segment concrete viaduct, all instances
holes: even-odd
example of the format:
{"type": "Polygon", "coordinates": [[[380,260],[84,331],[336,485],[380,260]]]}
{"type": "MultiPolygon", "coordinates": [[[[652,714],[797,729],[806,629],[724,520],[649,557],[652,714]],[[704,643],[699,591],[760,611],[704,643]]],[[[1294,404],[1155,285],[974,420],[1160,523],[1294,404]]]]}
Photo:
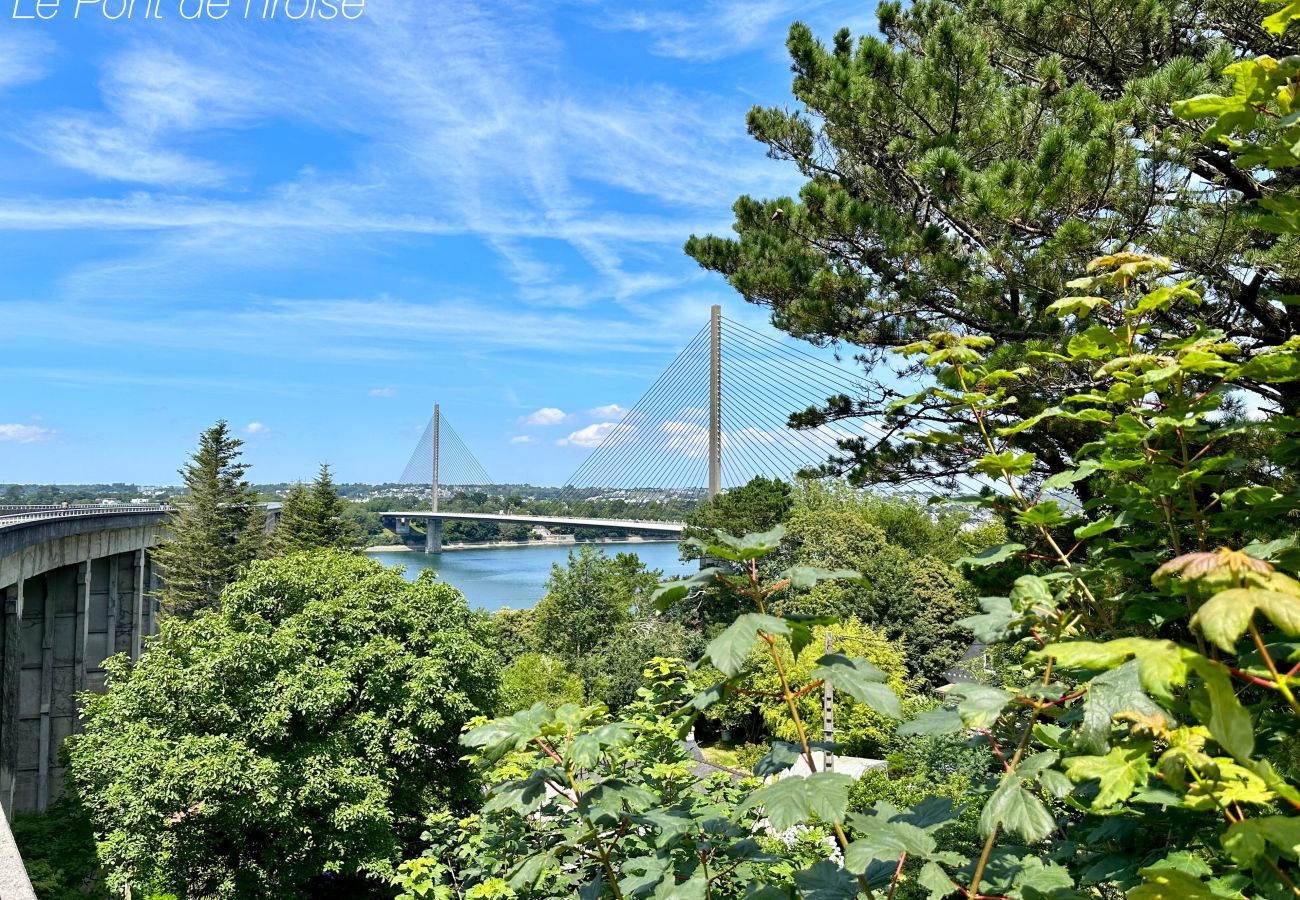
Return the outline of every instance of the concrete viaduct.
{"type": "Polygon", "coordinates": [[[58,759],[61,742],[79,727],[75,695],[83,690],[102,691],[105,682],[104,659],[122,651],[137,659],[145,636],[158,632],[157,578],[148,550],[161,539],[169,510],[162,505],[112,507],[34,508],[0,507],[0,593],[3,597],[3,615],[0,619],[0,802],[7,813],[42,810],[59,794],[64,776],[58,759]]]}

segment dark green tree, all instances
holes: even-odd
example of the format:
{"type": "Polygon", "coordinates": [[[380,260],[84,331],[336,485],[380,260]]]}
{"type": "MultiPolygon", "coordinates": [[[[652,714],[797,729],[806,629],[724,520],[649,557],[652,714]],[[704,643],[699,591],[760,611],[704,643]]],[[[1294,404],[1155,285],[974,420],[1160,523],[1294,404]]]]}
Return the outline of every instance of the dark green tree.
{"type": "Polygon", "coordinates": [[[651,660],[661,657],[691,660],[697,657],[705,645],[702,636],[677,622],[661,616],[647,616],[630,622],[608,636],[606,640],[581,660],[577,668],[587,686],[588,700],[601,702],[612,712],[623,710],[637,700],[639,690],[646,685],[645,671],[651,660]]]}
{"type": "Polygon", "coordinates": [[[317,476],[309,487],[298,482],[291,488],[283,504],[280,520],[269,542],[273,552],[279,554],[323,548],[350,549],[359,542],[353,525],[345,515],[347,503],[339,494],[337,485],[333,482],[329,465],[322,462],[317,476]]]}
{"type": "Polygon", "coordinates": [[[128,881],[137,895],[218,898],[296,898],[323,896],[368,896],[368,878],[386,876],[401,852],[412,848],[429,809],[459,809],[480,795],[455,743],[465,722],[496,707],[497,660],[484,624],[458,591],[429,577],[409,583],[399,573],[350,553],[319,551],[257,562],[224,593],[220,608],[166,621],[161,634],[137,663],[113,656],[107,693],[87,698],[84,731],[68,742],[71,773],[100,836],[99,851],[118,894],[128,881]]]}
{"type": "MultiPolygon", "coordinates": [[[[843,29],[825,46],[802,23],[792,26],[788,39],[798,108],[754,108],[747,128],[775,159],[792,162],[806,180],[797,198],[737,200],[734,238],[692,237],[685,250],[706,268],[721,273],[748,301],[770,307],[775,326],[816,343],[842,345],[871,368],[886,361],[889,349],[909,345],[939,330],[990,337],[999,345],[994,362],[1010,371],[1027,365],[1016,395],[1025,418],[1053,406],[1089,381],[1089,365],[1028,355],[1092,324],[1064,321],[1050,309],[1092,258],[1121,248],[1170,257],[1207,286],[1195,320],[1222,329],[1250,353],[1300,335],[1300,316],[1286,298],[1300,293],[1300,259],[1295,238],[1273,235],[1221,199],[1263,199],[1296,182],[1295,170],[1246,169],[1224,144],[1201,137],[1203,124],[1174,117],[1171,101],[1225,87],[1224,66],[1236,57],[1294,53],[1293,44],[1254,25],[1257,3],[1240,0],[1101,0],[1083,5],[1035,0],[919,0],[880,4],[880,35],[854,39],[843,29]]],[[[837,469],[863,482],[958,471],[979,447],[975,428],[932,404],[910,410],[906,418],[959,435],[965,440],[917,444],[889,439],[847,442],[837,469]]],[[[1058,472],[1097,431],[1095,424],[1053,418],[1014,437],[1015,445],[1034,451],[1037,472],[1058,472]]],[[[804,426],[867,414],[889,419],[898,381],[883,374],[861,397],[840,396],[795,418],[804,426]]],[[[1300,410],[1300,387],[1245,379],[1242,386],[1291,415],[1300,410]]],[[[1185,313],[1173,310],[1162,328],[1193,327],[1185,313]]],[[[963,348],[940,346],[941,361],[964,354],[963,348]]]]}
{"type": "Polygon", "coordinates": [[[600,550],[585,546],[576,552],[570,551],[566,566],[553,565],[546,594],[534,610],[533,627],[538,643],[549,653],[573,664],[593,650],[633,618],[638,610],[644,611],[662,573],[647,569],[636,554],[620,553],[611,558],[600,550]]]}
{"type": "Polygon", "coordinates": [[[766,531],[785,520],[793,505],[793,490],[786,481],[757,476],[748,483],[702,503],[686,517],[687,528],[683,534],[682,553],[689,558],[699,556],[699,549],[686,542],[694,539],[708,542],[716,530],[731,534],[740,534],[766,531]]]}
{"type": "Polygon", "coordinates": [[[167,612],[185,614],[216,607],[223,590],[256,555],[264,536],[264,513],[257,503],[257,495],[245,477],[249,465],[240,461],[242,441],[231,434],[225,419],[201,433],[199,446],[188,464],[179,470],[187,492],[169,522],[170,537],[151,552],[165,581],[161,599],[167,612]]]}

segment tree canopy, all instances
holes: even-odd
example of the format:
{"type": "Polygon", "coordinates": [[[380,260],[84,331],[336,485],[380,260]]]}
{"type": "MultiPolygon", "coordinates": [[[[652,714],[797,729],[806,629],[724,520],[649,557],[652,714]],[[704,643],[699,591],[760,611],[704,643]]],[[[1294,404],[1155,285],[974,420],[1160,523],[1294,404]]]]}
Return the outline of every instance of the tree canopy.
{"type": "Polygon", "coordinates": [[[430,578],[407,583],[400,573],[348,553],[320,551],[257,562],[222,595],[221,609],[164,621],[162,633],[133,667],[123,655],[110,659],[108,692],[87,698],[84,731],[68,741],[72,776],[100,833],[100,854],[114,886],[194,898],[306,897],[325,880],[349,882],[386,874],[419,833],[419,821],[432,808],[455,808],[475,798],[475,783],[455,744],[465,722],[496,707],[496,666],[484,626],[459,592],[430,578]]]}
{"type": "Polygon", "coordinates": [[[540,644],[550,653],[573,664],[594,650],[617,629],[627,623],[638,609],[644,609],[658,582],[659,572],[647,570],[635,554],[623,553],[610,557],[601,550],[584,545],[576,552],[570,551],[566,566],[554,564],[545,595],[533,612],[533,629],[540,644]]]}

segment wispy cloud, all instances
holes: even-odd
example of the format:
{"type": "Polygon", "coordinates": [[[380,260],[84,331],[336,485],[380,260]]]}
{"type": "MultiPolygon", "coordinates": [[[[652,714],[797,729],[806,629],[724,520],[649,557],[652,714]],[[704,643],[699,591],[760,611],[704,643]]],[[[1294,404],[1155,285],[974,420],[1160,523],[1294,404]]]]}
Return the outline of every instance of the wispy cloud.
{"type": "Polygon", "coordinates": [[[244,429],[245,433],[251,436],[258,436],[270,433],[270,427],[259,421],[253,421],[246,425],[244,429]]]}
{"type": "Polygon", "coordinates": [[[395,397],[397,393],[396,389],[389,387],[383,387],[370,390],[367,396],[374,398],[388,398],[395,397]]]}
{"type": "Polygon", "coordinates": [[[56,434],[53,430],[29,424],[9,423],[11,424],[0,424],[0,442],[23,443],[33,443],[49,439],[56,434]]]}
{"type": "Polygon", "coordinates": [[[530,414],[519,419],[520,423],[527,426],[551,426],[570,421],[574,417],[560,409],[552,407],[543,407],[530,414]]]}
{"type": "Polygon", "coordinates": [[[509,438],[509,443],[513,445],[536,444],[538,439],[531,435],[516,435],[509,438]]]}
{"type": "Polygon", "coordinates": [[[618,404],[614,403],[594,408],[589,410],[589,414],[598,418],[607,419],[622,419],[628,411],[618,404]]]}
{"type": "Polygon", "coordinates": [[[21,35],[15,31],[0,34],[0,91],[13,86],[30,83],[42,79],[49,71],[49,60],[54,50],[54,44],[42,34],[26,29],[21,35]]]}

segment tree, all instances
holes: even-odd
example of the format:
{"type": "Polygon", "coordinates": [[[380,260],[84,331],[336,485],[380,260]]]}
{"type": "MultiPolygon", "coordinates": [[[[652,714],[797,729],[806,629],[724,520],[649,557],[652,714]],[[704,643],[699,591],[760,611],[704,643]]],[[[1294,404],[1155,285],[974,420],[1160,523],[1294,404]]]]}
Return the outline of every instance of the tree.
{"type": "MultiPolygon", "coordinates": [[[[922,0],[878,6],[881,35],[854,39],[843,29],[825,46],[801,23],[791,27],[788,40],[799,110],[755,107],[748,116],[749,131],[777,159],[793,163],[806,180],[797,198],[739,199],[734,206],[736,238],[692,237],[685,250],[704,267],[722,274],[750,302],[770,307],[775,326],[816,343],[844,345],[869,367],[886,363],[891,351],[941,331],[992,338],[999,367],[1022,371],[1017,407],[1026,420],[1088,384],[1091,369],[1075,360],[1029,355],[1090,326],[1049,311],[1091,259],[1120,248],[1179,259],[1181,271],[1203,277],[1204,294],[1195,319],[1221,329],[1247,353],[1278,346],[1300,333],[1300,322],[1285,299],[1300,292],[1300,259],[1294,237],[1278,237],[1220,200],[1268,198],[1296,183],[1295,170],[1247,168],[1228,147],[1170,112],[1173,99],[1224,87],[1223,66],[1240,56],[1293,53],[1279,36],[1251,25],[1239,0],[1104,0],[1081,7],[1047,0],[922,0]]],[[[861,397],[840,396],[794,417],[806,427],[864,414],[887,421],[886,439],[848,442],[834,471],[847,471],[860,483],[957,473],[980,447],[974,424],[946,415],[941,403],[897,409],[897,381],[885,374],[861,397]],[[916,422],[954,436],[926,444],[894,438],[916,422]]],[[[1013,437],[1011,444],[1032,453],[1038,474],[1057,472],[1099,431],[1096,423],[1051,418],[1013,437]]],[[[1241,386],[1290,415],[1300,411],[1300,387],[1244,378],[1241,386]]],[[[1191,328],[1187,315],[1172,309],[1167,327],[1191,328]]],[[[962,349],[940,346],[933,352],[952,356],[962,349]]]]}
{"type": "Polygon", "coordinates": [[[581,703],[584,698],[583,680],[561,661],[552,657],[537,653],[525,653],[515,659],[502,670],[500,700],[498,712],[503,715],[526,709],[539,702],[554,707],[567,703],[581,703]]]}
{"type": "Polygon", "coordinates": [[[534,610],[534,630],[540,645],[545,651],[573,664],[592,651],[643,608],[657,585],[660,572],[647,570],[635,554],[621,553],[611,558],[601,550],[584,546],[576,552],[570,551],[565,567],[554,564],[545,595],[534,610]]]}
{"type": "Polygon", "coordinates": [[[231,434],[226,422],[222,419],[201,434],[199,446],[188,464],[179,470],[187,492],[168,522],[169,537],[151,552],[163,575],[162,605],[168,612],[182,614],[217,607],[222,592],[255,557],[263,537],[264,512],[257,504],[257,495],[245,477],[249,465],[240,461],[242,441],[231,434]]]}
{"type": "MultiPolygon", "coordinates": [[[[955,549],[963,546],[959,527],[970,518],[963,513],[941,513],[935,517],[905,501],[891,501],[849,489],[807,484],[788,523],[786,544],[779,564],[855,570],[863,575],[866,583],[827,580],[805,591],[793,591],[779,597],[777,605],[782,611],[855,617],[882,630],[888,638],[903,641],[909,673],[937,688],[946,682],[945,672],[965,654],[972,642],[971,634],[959,621],[977,610],[973,590],[950,563],[927,554],[931,549],[956,558],[955,549]]],[[[1000,527],[973,529],[971,535],[1001,537],[1005,534],[1000,527]]]]}
{"type": "Polygon", "coordinates": [[[698,548],[687,542],[693,539],[708,541],[716,531],[738,534],[766,531],[784,520],[792,506],[793,488],[783,480],[757,476],[746,484],[721,494],[702,503],[686,517],[686,528],[683,534],[682,551],[687,558],[699,556],[698,548]]]}
{"type": "Polygon", "coordinates": [[[309,487],[297,482],[290,490],[282,506],[280,520],[269,541],[274,553],[281,554],[322,548],[351,549],[357,544],[357,536],[351,524],[345,517],[346,503],[332,479],[329,465],[322,462],[317,476],[309,487]]]}
{"type": "Polygon", "coordinates": [[[535,613],[533,609],[525,609],[515,610],[507,607],[498,610],[492,614],[491,620],[494,632],[493,646],[497,648],[504,660],[510,661],[526,653],[534,652],[539,648],[535,630],[535,613]]]}
{"type": "Polygon", "coordinates": [[[661,657],[689,660],[695,658],[703,648],[703,641],[699,634],[665,617],[648,615],[629,622],[606,637],[601,644],[582,658],[576,666],[587,688],[587,696],[602,703],[612,712],[616,713],[634,703],[646,682],[644,672],[653,660],[661,657]]]}
{"type": "Polygon", "coordinates": [[[337,550],[258,561],[224,592],[220,609],[165,621],[161,634],[134,666],[123,655],[111,658],[107,693],[86,698],[84,732],[68,740],[70,771],[101,837],[99,848],[114,890],[208,898],[307,897],[328,882],[348,896],[363,895],[367,877],[383,878],[420,833],[419,821],[432,808],[459,809],[477,796],[475,782],[455,746],[463,724],[496,704],[496,659],[481,621],[458,591],[429,577],[410,584],[397,571],[337,550]]]}

